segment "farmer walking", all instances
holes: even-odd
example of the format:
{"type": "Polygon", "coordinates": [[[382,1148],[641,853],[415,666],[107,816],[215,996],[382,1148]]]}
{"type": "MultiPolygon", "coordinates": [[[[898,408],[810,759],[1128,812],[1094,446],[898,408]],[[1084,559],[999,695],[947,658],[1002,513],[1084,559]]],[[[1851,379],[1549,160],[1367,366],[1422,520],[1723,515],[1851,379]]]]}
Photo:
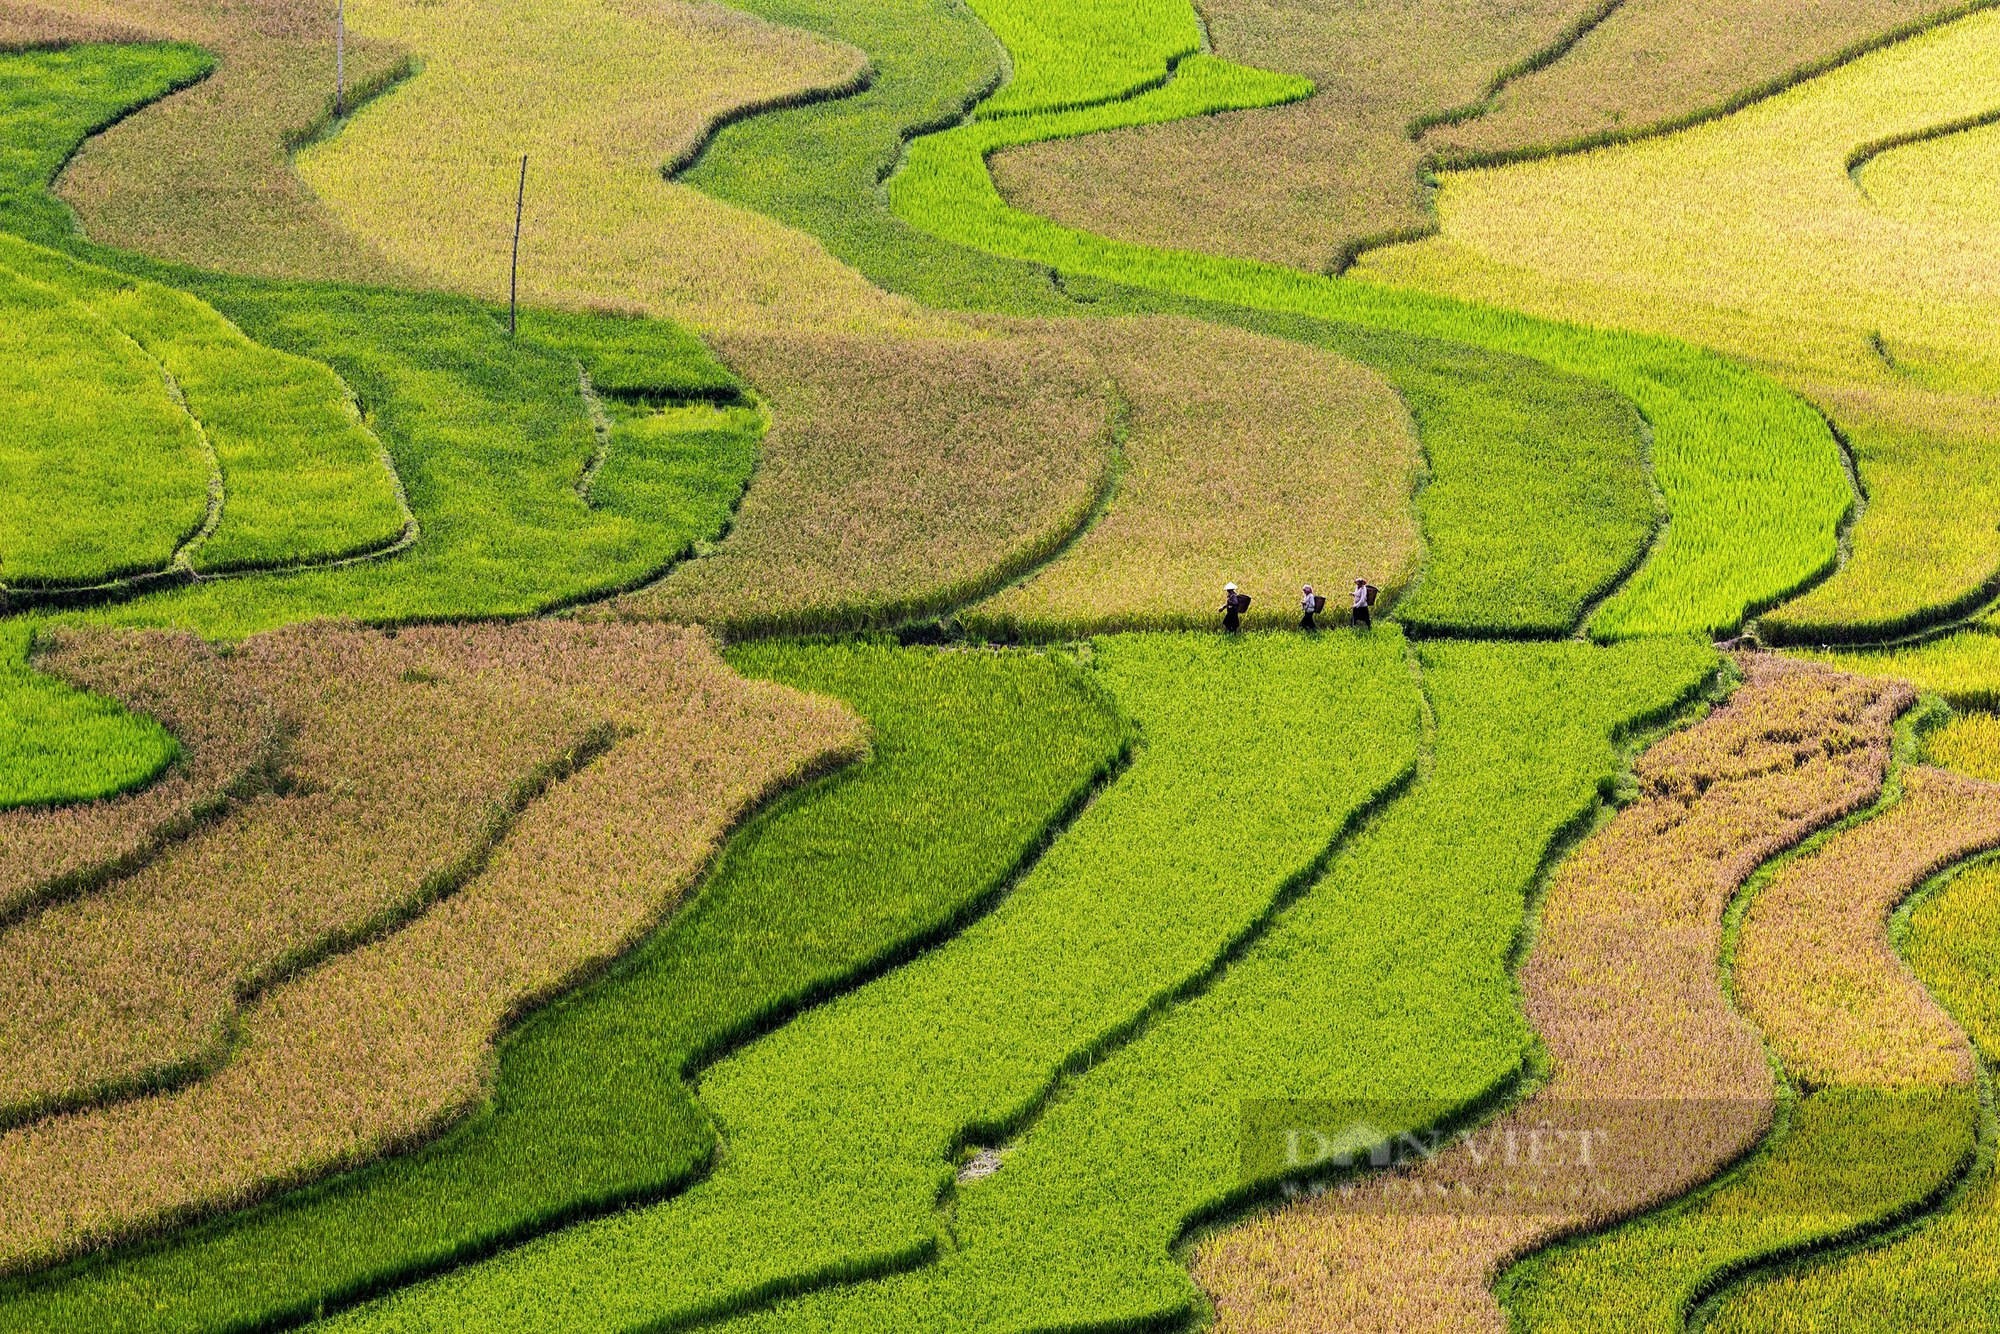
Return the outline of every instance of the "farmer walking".
{"type": "Polygon", "coordinates": [[[1307,584],[1303,587],[1301,601],[1302,613],[1301,628],[1308,631],[1316,630],[1316,615],[1324,610],[1326,600],[1323,595],[1316,595],[1311,585],[1307,584]]]}
{"type": "Polygon", "coordinates": [[[1249,608],[1251,600],[1249,595],[1240,593],[1235,583],[1231,582],[1225,585],[1225,600],[1221,609],[1223,616],[1223,627],[1225,632],[1234,633],[1240,629],[1240,617],[1242,612],[1249,608]]]}
{"type": "Polygon", "coordinates": [[[1358,576],[1354,582],[1351,613],[1353,625],[1365,628],[1372,627],[1372,608],[1380,591],[1364,579],[1358,576]]]}

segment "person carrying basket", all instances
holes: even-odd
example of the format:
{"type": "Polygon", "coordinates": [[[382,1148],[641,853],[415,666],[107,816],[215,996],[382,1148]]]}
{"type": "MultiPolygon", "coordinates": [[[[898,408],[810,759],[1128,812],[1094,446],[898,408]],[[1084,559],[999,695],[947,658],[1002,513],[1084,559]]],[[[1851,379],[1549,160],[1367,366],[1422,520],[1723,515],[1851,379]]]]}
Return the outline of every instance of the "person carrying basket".
{"type": "Polygon", "coordinates": [[[1249,608],[1251,601],[1250,595],[1239,592],[1235,583],[1231,582],[1225,585],[1225,600],[1220,610],[1223,615],[1223,628],[1226,632],[1233,633],[1239,631],[1241,614],[1249,608]]]}
{"type": "Polygon", "coordinates": [[[1357,577],[1354,583],[1352,599],[1351,614],[1353,625],[1365,628],[1372,628],[1372,610],[1380,591],[1364,578],[1357,577]]]}

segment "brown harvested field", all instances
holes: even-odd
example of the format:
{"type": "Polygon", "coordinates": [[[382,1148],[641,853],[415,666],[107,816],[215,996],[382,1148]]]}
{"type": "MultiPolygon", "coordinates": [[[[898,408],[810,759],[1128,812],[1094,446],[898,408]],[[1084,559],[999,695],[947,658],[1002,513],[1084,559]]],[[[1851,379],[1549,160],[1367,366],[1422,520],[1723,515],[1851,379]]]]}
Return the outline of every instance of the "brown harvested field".
{"type": "Polygon", "coordinates": [[[0,921],[38,901],[79,891],[147,860],[167,841],[191,830],[200,819],[221,809],[233,793],[263,784],[273,757],[275,719],[260,695],[232,677],[211,647],[193,634],[57,630],[40,632],[35,666],[76,686],[114,699],[130,710],[154,717],[178,739],[184,754],[163,776],[138,792],[101,801],[51,808],[20,808],[0,813],[0,921]]]}
{"type": "MultiPolygon", "coordinates": [[[[1494,1154],[1483,1169],[1452,1153],[1404,1171],[1364,1179],[1349,1198],[1336,1191],[1298,1203],[1219,1236],[1196,1250],[1194,1274],[1212,1295],[1222,1331],[1286,1328],[1358,1331],[1505,1331],[1508,1325],[1488,1286],[1505,1262],[1535,1246],[1670,1198],[1709,1177],[1763,1134],[1775,1096],[1758,1033],[1724,996],[1717,964],[1726,905],[1761,862],[1876,797],[1888,768],[1893,720],[1912,700],[1908,689],[1762,656],[1742,659],[1746,680],[1730,701],[1702,722],[1652,748],[1636,765],[1640,796],[1559,867],[1546,896],[1535,949],[1522,974],[1525,1010],[1546,1044],[1553,1068],[1548,1083],[1522,1105],[1477,1132],[1480,1144],[1564,1132],[1611,1127],[1622,1150],[1589,1179],[1590,1207],[1411,1207],[1410,1192],[1536,1185],[1494,1154]]],[[[1553,1177],[1564,1189],[1579,1184],[1578,1171],[1553,1177]]]]}
{"type": "Polygon", "coordinates": [[[1508,84],[1493,113],[1455,126],[1438,127],[1425,136],[1424,147],[1447,157],[1512,152],[1645,129],[1710,112],[1777,83],[1788,82],[1856,48],[1935,15],[1958,11],[1963,5],[1932,0],[1626,0],[1557,62],[1508,84]]]}
{"type": "Polygon", "coordinates": [[[1049,555],[1092,513],[1112,465],[1115,393],[1094,361],[1061,330],[949,341],[823,336],[724,339],[719,348],[731,367],[768,394],[774,422],[730,533],[708,555],[683,563],[664,581],[609,604],[617,615],[702,622],[732,635],[884,624],[969,601],[1049,555]]]}
{"type": "Polygon", "coordinates": [[[1791,1072],[1811,1083],[1896,1087],[1971,1084],[1974,1060],[1968,1041],[1893,950],[1886,923],[1895,906],[1928,877],[1965,857],[2000,845],[2000,786],[1931,769],[1907,770],[1902,800],[1887,813],[1833,837],[1812,855],[1785,867],[1754,899],[1744,923],[1733,970],[1739,999],[1791,1072]]]}
{"type": "Polygon", "coordinates": [[[1161,629],[1213,624],[1226,579],[1254,596],[1247,624],[1296,624],[1303,582],[1328,595],[1333,619],[1344,613],[1346,587],[1364,573],[1393,600],[1414,572],[1421,540],[1410,498],[1423,466],[1414,426],[1398,395],[1373,372],[1334,354],[1304,345],[1193,321],[1157,319],[1109,321],[1089,327],[1090,341],[1129,405],[1123,466],[1111,504],[1092,529],[1049,565],[966,613],[964,621],[996,632],[1062,636],[1116,629],[1161,629]]]}
{"type": "Polygon", "coordinates": [[[101,16],[82,15],[23,0],[0,0],[0,50],[84,42],[128,42],[145,40],[154,35],[143,28],[123,21],[108,11],[101,16]]]}
{"type": "Polygon", "coordinates": [[[15,1114],[151,1081],[216,1059],[243,994],[311,955],[425,902],[483,851],[539,775],[557,770],[604,734],[602,715],[592,704],[492,672],[435,673],[412,642],[334,624],[280,630],[248,640],[231,655],[231,671],[270,700],[291,732],[281,791],[253,799],[174,846],[131,876],[83,898],[55,904],[0,936],[0,1106],[15,1114]]]}
{"type": "Polygon", "coordinates": [[[41,1263],[199,1210],[234,1203],[423,1137],[479,1100],[490,1077],[489,1045],[507,1020],[625,950],[688,892],[728,828],[769,792],[865,747],[865,724],[842,704],[734,675],[701,632],[662,626],[535,623],[511,628],[409,630],[398,637],[397,655],[449,680],[488,673],[538,684],[545,694],[582,700],[620,731],[612,749],[529,805],[477,878],[406,927],[273,988],[246,1014],[237,1056],[211,1079],[178,1092],[56,1118],[0,1136],[0,1195],[14,1204],[0,1222],[0,1270],[41,1263]]]}
{"type": "Polygon", "coordinates": [[[1502,70],[1544,47],[1596,5],[1586,0],[1521,0],[1502,6],[1483,0],[1417,0],[1391,5],[1372,0],[1219,0],[1202,6],[1216,54],[1239,63],[1308,76],[1319,89],[1309,100],[1280,108],[1230,113],[1094,135],[1004,152],[992,160],[1000,192],[1017,207],[1085,229],[1151,245],[1250,257],[1317,271],[1338,264],[1357,240],[1428,226],[1431,216],[1418,171],[1426,150],[1412,141],[1407,128],[1416,117],[1474,103],[1502,70]]]}

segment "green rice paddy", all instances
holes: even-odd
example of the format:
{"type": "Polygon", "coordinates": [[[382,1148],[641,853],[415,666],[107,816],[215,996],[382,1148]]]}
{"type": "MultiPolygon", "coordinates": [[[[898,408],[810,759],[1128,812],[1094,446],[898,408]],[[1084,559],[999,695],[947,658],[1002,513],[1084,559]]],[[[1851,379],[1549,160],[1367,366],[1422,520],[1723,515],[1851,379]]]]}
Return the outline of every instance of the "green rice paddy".
{"type": "MultiPolygon", "coordinates": [[[[609,98],[600,147],[640,192],[670,166],[675,193],[811,256],[908,327],[687,327],[641,314],[661,275],[597,271],[514,312],[410,268],[365,283],[366,207],[329,208],[283,280],[227,253],[231,204],[213,222],[230,273],[101,244],[52,190],[80,147],[234,68],[220,22],[316,49],[323,24],[282,0],[146,0],[119,18],[167,40],[135,41],[85,0],[0,16],[0,839],[111,838],[127,805],[184,756],[168,727],[35,670],[34,634],[53,623],[190,630],[224,645],[301,620],[413,623],[675,615],[708,623],[734,672],[845,702],[871,729],[866,756],[769,802],[730,837],[687,901],[624,955],[494,1034],[491,1094],[372,1155],[52,1266],[0,1273],[0,1330],[176,1334],[896,1329],[984,1331],[1307,1328],[1311,1257],[1262,1255],[1255,1323],[1199,1286],[1192,1245],[1251,1219],[1282,1223],[1311,1171],[1246,1153],[1254,1109],[1338,1097],[1398,1106],[1386,1135],[1464,1123],[1532,1093],[1547,1063],[1515,978],[1545,875],[1634,790],[1630,763],[1732,688],[1718,640],[1761,631],[1828,669],[1911,683],[1950,724],[1928,757],[1990,782],[2000,647],[1991,617],[1984,413],[1993,368],[1965,351],[1994,314],[1968,278],[1936,347],[1887,304],[1897,336],[1826,353],[1898,388],[1868,411],[1704,321],[1742,296],[1723,274],[1686,320],[1453,260],[1453,215],[1420,264],[1362,266],[1398,285],[1096,235],[1014,207],[987,168],[1002,150],[1137,127],[1251,120],[1324,94],[1310,80],[1241,63],[1186,0],[757,0],[654,18],[676,57],[755,47],[780,24],[857,48],[868,74],[824,95],[720,102],[671,134],[609,98]],[[1338,585],[1318,628],[1291,630],[1298,587],[1257,587],[1257,631],[1228,635],[1211,600],[1123,623],[1216,628],[1112,635],[1085,610],[1026,628],[975,609],[999,580],[1032,577],[1116,508],[1132,405],[1098,321],[1152,315],[1207,322],[1325,350],[1368,369],[1407,450],[1385,501],[1423,546],[1373,628],[1350,628],[1338,585]],[[972,438],[1029,439],[987,389],[908,371],[1016,340],[1071,376],[1093,477],[1056,527],[1007,547],[1035,475],[978,477],[972,438]],[[757,567],[719,606],[640,593],[777,517],[789,527],[759,550],[850,553],[855,530],[896,546],[852,606],[800,569],[757,567]],[[809,355],[870,369],[864,435],[928,453],[822,449],[816,473],[783,462],[809,355]],[[953,393],[962,438],[915,433],[953,393]],[[353,238],[337,273],[309,259],[353,238]]],[[[1555,1330],[1979,1328],[1991,1312],[1991,1115],[1978,1086],[1874,1087],[1788,1070],[1773,1131],[1718,1178],[1636,1217],[1514,1257],[1475,1298],[1494,1326],[1555,1330]]],[[[1916,37],[1884,9],[1922,151],[1852,176],[1863,203],[1923,227],[1926,279],[1981,251],[1985,140],[1922,99],[1986,95],[1924,64],[1927,51],[1985,51],[1977,17],[1916,37]]],[[[1909,966],[1987,1059],[1991,865],[1928,880],[1916,906],[1868,938],[1885,968],[1909,966]]],[[[820,311],[838,286],[797,292],[718,247],[705,310],[820,311]]],[[[1703,85],[1727,117],[1628,145],[1687,166],[1765,113],[1703,85]]],[[[406,103],[373,78],[348,120],[315,112],[284,133],[376,144],[406,103]]],[[[1455,1328],[1414,1268],[1374,1294],[1384,1328],[1455,1328]]],[[[1555,199],[1547,248],[1609,254],[1616,213],[1555,199]]],[[[1784,106],[1852,108],[1881,93],[1865,65],[1808,80],[1784,106]]],[[[1136,605],[1182,530],[1166,520],[1123,541],[1136,605]]],[[[1760,294],[1759,328],[1832,349],[1831,324],[1760,294]]],[[[582,31],[627,0],[522,0],[522,16],[582,31]]],[[[70,1129],[27,1113],[0,1129],[0,1164],[70,1129]]],[[[285,803],[298,780],[287,756],[230,800],[285,803]]],[[[1219,484],[1196,497],[1203,533],[1224,532],[1244,501],[1219,484]]],[[[113,1092],[88,1115],[145,1119],[160,1089],[113,1092]]],[[[427,68],[371,46],[364,67],[477,79],[477,65],[427,68]]],[[[516,160],[444,119],[415,139],[516,160]]],[[[480,133],[545,132],[530,97],[480,133]]],[[[561,87],[588,87],[595,52],[579,41],[561,87]]],[[[161,127],[202,148],[249,127],[161,127]]],[[[1684,0],[1696,35],[1714,3],[1684,0]]]]}

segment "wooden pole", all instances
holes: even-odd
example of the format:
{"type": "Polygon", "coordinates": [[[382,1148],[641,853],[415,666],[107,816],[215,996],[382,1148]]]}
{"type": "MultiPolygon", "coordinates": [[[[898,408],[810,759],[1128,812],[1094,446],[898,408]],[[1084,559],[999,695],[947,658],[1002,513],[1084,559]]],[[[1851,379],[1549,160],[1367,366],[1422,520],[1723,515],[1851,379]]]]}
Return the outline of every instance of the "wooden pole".
{"type": "Polygon", "coordinates": [[[513,242],[512,262],[510,272],[510,299],[509,326],[510,338],[514,335],[517,325],[518,264],[528,158],[524,153],[521,161],[520,178],[517,193],[517,206],[513,242]]]}
{"type": "Polygon", "coordinates": [[[337,0],[336,15],[336,88],[335,111],[336,119],[343,118],[345,113],[344,100],[344,0],[337,0]]]}

